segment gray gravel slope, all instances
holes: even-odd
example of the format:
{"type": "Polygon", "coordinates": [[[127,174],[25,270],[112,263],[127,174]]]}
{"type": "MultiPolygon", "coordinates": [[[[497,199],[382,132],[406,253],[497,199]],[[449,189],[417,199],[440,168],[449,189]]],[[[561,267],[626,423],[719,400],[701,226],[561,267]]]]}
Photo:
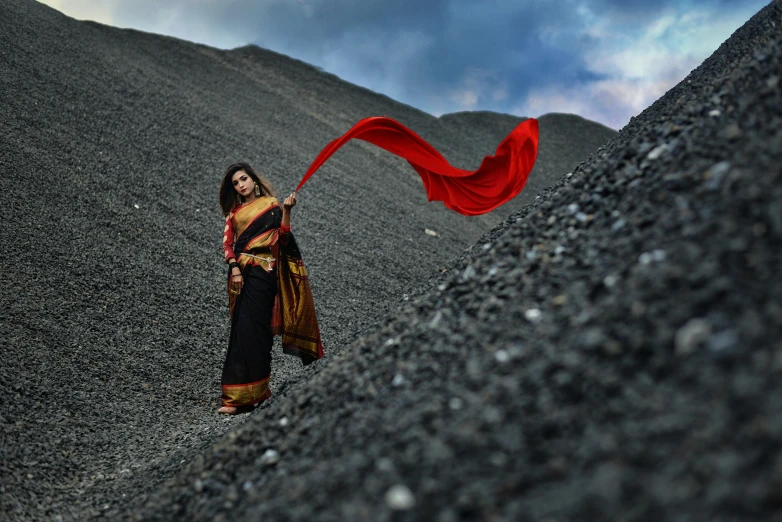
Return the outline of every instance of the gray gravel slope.
{"type": "MultiPolygon", "coordinates": [[[[0,3],[0,172],[0,258],[5,269],[0,277],[0,520],[83,520],[119,509],[128,500],[140,501],[246,416],[227,419],[214,415],[228,327],[224,289],[225,269],[219,249],[222,227],[216,196],[222,170],[235,160],[248,160],[267,175],[281,194],[293,189],[317,151],[363,116],[383,114],[396,118],[433,142],[455,165],[467,167],[489,153],[520,119],[488,114],[480,116],[493,133],[473,133],[469,126],[438,119],[286,57],[251,46],[225,52],[177,39],[72,20],[33,0],[5,0],[0,3]]],[[[498,214],[470,220],[427,201],[419,179],[404,161],[359,142],[340,151],[302,190],[293,224],[310,270],[328,358],[334,355],[387,313],[388,307],[460,253],[503,217],[498,214]],[[424,227],[438,231],[438,238],[424,235],[424,227]]],[[[559,150],[543,150],[532,178],[539,188],[550,184],[616,133],[600,125],[562,114],[540,128],[570,145],[559,150]]],[[[276,400],[316,368],[303,369],[291,358],[276,360],[272,386],[276,400]]]]}
{"type": "Polygon", "coordinates": [[[782,2],[775,0],[731,36],[710,58],[552,188],[484,237],[379,328],[364,336],[314,371],[306,385],[264,409],[201,455],[139,511],[123,513],[128,520],[384,520],[427,521],[490,520],[758,521],[782,519],[782,112],[779,82],[782,69],[782,2]]]}

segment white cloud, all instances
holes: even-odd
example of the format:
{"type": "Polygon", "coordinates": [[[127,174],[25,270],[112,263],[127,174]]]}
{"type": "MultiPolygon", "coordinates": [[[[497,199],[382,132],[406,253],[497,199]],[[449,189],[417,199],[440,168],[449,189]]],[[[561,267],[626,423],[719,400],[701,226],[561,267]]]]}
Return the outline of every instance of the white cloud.
{"type": "Polygon", "coordinates": [[[474,109],[478,101],[478,96],[476,92],[471,90],[466,89],[464,90],[455,90],[450,93],[449,97],[457,106],[459,110],[470,110],[474,109]]]}
{"type": "Polygon", "coordinates": [[[486,103],[506,101],[508,94],[507,82],[501,79],[498,73],[487,69],[473,67],[466,69],[458,86],[449,92],[448,98],[456,104],[456,110],[475,110],[480,102],[486,103]]]}
{"type": "Polygon", "coordinates": [[[584,86],[574,85],[570,86],[556,85],[532,89],[522,103],[512,109],[511,113],[524,116],[536,117],[551,112],[577,114],[585,118],[600,122],[612,128],[619,128],[628,122],[630,117],[638,114],[671,87],[666,83],[651,84],[637,80],[622,79],[620,80],[603,80],[584,86]]]}
{"type": "Polygon", "coordinates": [[[229,49],[251,43],[256,36],[245,32],[226,29],[214,14],[224,8],[214,0],[179,0],[173,1],[155,0],[37,0],[77,20],[90,20],[122,28],[130,28],[151,33],[166,35],[223,49],[229,49]]]}
{"type": "Polygon", "coordinates": [[[492,93],[492,97],[493,101],[497,102],[506,100],[508,96],[508,92],[506,88],[504,87],[503,87],[495,89],[492,93]]]}
{"type": "Polygon", "coordinates": [[[38,0],[39,2],[49,6],[69,16],[78,20],[90,20],[109,25],[113,25],[114,21],[111,15],[111,8],[108,2],[97,0],[38,0]]]}
{"type": "Polygon", "coordinates": [[[534,88],[510,111],[514,114],[533,117],[550,112],[575,113],[614,128],[620,128],[681,81],[705,59],[755,12],[748,9],[743,13],[696,9],[685,12],[663,12],[660,17],[632,30],[610,25],[610,18],[597,18],[586,6],[580,5],[577,12],[587,24],[585,33],[600,42],[597,47],[584,54],[585,65],[591,71],[610,78],[583,85],[551,85],[534,88]]]}
{"type": "MultiPolygon", "coordinates": [[[[156,2],[134,0],[136,5],[126,0],[106,0],[114,4],[115,18],[124,23],[123,27],[131,27],[142,31],[170,36],[223,49],[230,49],[251,43],[253,36],[246,31],[225,27],[216,15],[222,7],[211,0],[199,0],[156,2]]],[[[240,26],[252,25],[252,20],[241,20],[240,26]]]]}

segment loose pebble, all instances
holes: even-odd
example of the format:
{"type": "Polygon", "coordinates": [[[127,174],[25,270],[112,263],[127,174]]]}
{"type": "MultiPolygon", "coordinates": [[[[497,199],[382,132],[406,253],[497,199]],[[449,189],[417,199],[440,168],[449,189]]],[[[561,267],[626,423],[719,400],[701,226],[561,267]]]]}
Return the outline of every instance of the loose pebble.
{"type": "Polygon", "coordinates": [[[267,449],[261,457],[260,463],[265,466],[270,466],[278,463],[280,459],[280,455],[276,450],[272,449],[267,449]]]}
{"type": "Polygon", "coordinates": [[[650,151],[647,155],[647,159],[652,160],[656,160],[662,156],[669,148],[667,144],[661,144],[650,151]]]}
{"type": "Polygon", "coordinates": [[[401,511],[412,509],[416,503],[414,495],[405,485],[398,484],[390,487],[385,496],[386,505],[392,510],[401,511]]]}
{"type": "Polygon", "coordinates": [[[711,326],[705,319],[699,318],[693,318],[677,330],[675,337],[675,346],[676,354],[680,356],[685,356],[692,353],[702,344],[708,339],[711,333],[711,326]]]}

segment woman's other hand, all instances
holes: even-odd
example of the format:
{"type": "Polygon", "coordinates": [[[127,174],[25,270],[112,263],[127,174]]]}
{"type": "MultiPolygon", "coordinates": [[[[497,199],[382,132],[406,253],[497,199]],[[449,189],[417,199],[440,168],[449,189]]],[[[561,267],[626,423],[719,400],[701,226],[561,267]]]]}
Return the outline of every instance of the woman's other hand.
{"type": "Polygon", "coordinates": [[[294,192],[284,200],[283,204],[284,210],[288,211],[296,205],[296,193],[294,192]]]}
{"type": "Polygon", "coordinates": [[[236,268],[232,274],[231,281],[231,290],[233,293],[240,294],[243,284],[243,278],[241,272],[236,268]]]}

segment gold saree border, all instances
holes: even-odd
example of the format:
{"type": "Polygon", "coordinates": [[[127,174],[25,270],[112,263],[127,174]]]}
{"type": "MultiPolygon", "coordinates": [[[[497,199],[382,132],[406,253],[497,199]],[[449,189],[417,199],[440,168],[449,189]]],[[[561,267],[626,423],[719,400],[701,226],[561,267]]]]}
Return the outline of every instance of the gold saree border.
{"type": "Polygon", "coordinates": [[[269,381],[270,377],[251,383],[221,385],[222,392],[221,401],[224,406],[243,406],[255,404],[267,399],[271,396],[271,391],[269,387],[269,381]]]}
{"type": "Polygon", "coordinates": [[[237,209],[233,214],[235,236],[238,238],[254,220],[261,216],[271,209],[279,206],[277,199],[270,196],[263,196],[256,199],[250,203],[237,209]]]}
{"type": "Polygon", "coordinates": [[[273,316],[272,327],[275,334],[280,335],[285,352],[292,355],[303,352],[313,359],[318,359],[320,354],[319,346],[320,336],[315,307],[311,291],[307,269],[301,259],[280,255],[279,264],[279,285],[280,301],[275,303],[279,307],[277,317],[273,316]]]}

